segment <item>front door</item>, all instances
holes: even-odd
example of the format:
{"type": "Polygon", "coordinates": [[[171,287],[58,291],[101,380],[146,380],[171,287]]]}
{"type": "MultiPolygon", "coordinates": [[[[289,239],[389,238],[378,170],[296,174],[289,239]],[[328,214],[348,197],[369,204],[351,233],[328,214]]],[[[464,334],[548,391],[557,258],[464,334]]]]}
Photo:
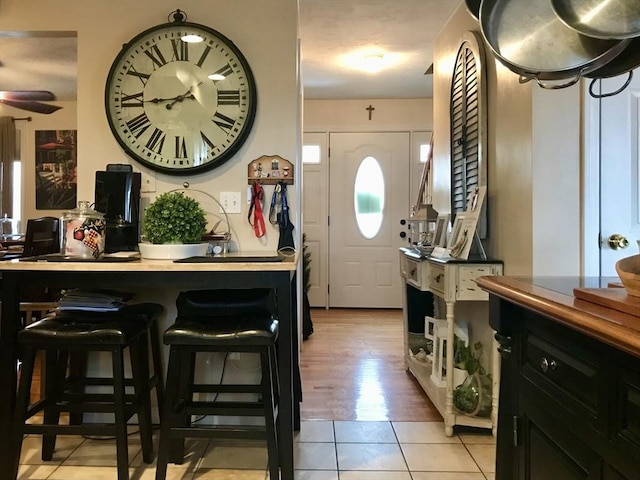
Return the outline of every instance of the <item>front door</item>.
{"type": "MultiPolygon", "coordinates": [[[[639,135],[640,129],[640,69],[637,69],[630,85],[620,93],[600,100],[600,236],[600,270],[602,276],[616,276],[615,266],[616,260],[639,253],[636,240],[640,240],[640,195],[638,182],[640,162],[639,135]]],[[[626,77],[620,76],[602,80],[601,92],[609,92],[619,88],[626,77]]]]}
{"type": "Polygon", "coordinates": [[[410,208],[409,193],[410,140],[408,132],[387,133],[331,133],[329,167],[330,175],[329,214],[329,307],[381,308],[401,308],[401,279],[399,271],[399,248],[408,242],[399,234],[407,228],[401,226],[400,220],[407,217],[410,208]]]}

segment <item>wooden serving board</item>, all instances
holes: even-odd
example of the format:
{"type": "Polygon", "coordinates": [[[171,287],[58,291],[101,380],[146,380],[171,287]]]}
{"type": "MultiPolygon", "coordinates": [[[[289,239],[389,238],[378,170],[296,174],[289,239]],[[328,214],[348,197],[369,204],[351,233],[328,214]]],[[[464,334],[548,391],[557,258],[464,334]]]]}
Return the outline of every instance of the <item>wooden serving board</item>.
{"type": "Polygon", "coordinates": [[[574,288],[574,294],[576,298],[583,300],[613,309],[629,314],[640,317],[640,297],[628,295],[624,288],[574,288]]]}

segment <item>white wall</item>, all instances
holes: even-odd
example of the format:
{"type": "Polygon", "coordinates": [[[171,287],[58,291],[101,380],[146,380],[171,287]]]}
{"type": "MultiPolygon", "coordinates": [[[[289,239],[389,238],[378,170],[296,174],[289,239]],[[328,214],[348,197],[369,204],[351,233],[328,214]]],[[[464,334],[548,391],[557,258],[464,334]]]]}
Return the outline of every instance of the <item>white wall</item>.
{"type": "MultiPolygon", "coordinates": [[[[269,225],[266,239],[256,239],[246,219],[247,164],[262,155],[278,154],[298,165],[300,137],[300,109],[297,61],[297,0],[219,0],[214,3],[195,0],[183,0],[179,7],[187,13],[189,21],[210,26],[231,39],[241,50],[251,66],[257,84],[258,104],[254,127],[247,141],[234,158],[213,171],[187,177],[180,177],[154,173],[131,160],[121,149],[109,130],[104,109],[104,86],[110,66],[122,45],[143,30],[165,22],[176,6],[173,0],[112,0],[108,2],[89,2],[82,0],[46,1],[1,0],[0,31],[46,31],[55,30],[78,31],[78,70],[77,123],[73,122],[70,107],[48,116],[31,114],[36,120],[29,125],[19,124],[26,134],[24,138],[26,171],[33,171],[34,159],[28,145],[33,144],[32,131],[36,129],[61,129],[78,127],[78,199],[93,199],[95,170],[103,170],[108,163],[133,163],[134,170],[155,178],[156,194],[180,187],[184,181],[217,197],[220,191],[241,191],[243,200],[243,213],[230,215],[232,238],[245,250],[273,249],[277,247],[278,231],[269,225]]],[[[53,212],[35,211],[34,198],[26,198],[25,217],[39,216],[53,212]]],[[[298,211],[299,181],[288,190],[293,213],[298,211]]],[[[31,189],[34,184],[33,172],[26,176],[26,189],[31,189]]],[[[12,115],[25,116],[23,111],[15,110],[12,115]]],[[[26,194],[34,196],[33,190],[26,194]]]]}
{"type": "Polygon", "coordinates": [[[341,132],[346,131],[357,132],[368,131],[431,130],[433,125],[433,99],[355,99],[353,100],[305,100],[304,105],[303,128],[304,132],[341,132]],[[376,109],[371,112],[371,120],[369,120],[369,105],[376,109]]]}

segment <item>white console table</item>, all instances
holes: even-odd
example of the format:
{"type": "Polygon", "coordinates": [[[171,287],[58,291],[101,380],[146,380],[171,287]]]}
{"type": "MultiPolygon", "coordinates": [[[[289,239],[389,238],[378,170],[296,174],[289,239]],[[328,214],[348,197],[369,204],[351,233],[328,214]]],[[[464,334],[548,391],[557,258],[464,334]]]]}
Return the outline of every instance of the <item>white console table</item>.
{"type": "Polygon", "coordinates": [[[457,301],[488,301],[488,294],[477,286],[475,279],[481,276],[489,276],[502,275],[503,269],[502,262],[494,260],[475,259],[465,260],[424,258],[412,248],[400,248],[400,265],[401,275],[406,285],[424,292],[429,292],[445,301],[445,317],[447,324],[446,347],[446,386],[442,387],[435,384],[431,379],[432,363],[416,360],[410,351],[408,343],[409,313],[406,288],[403,297],[404,329],[404,350],[406,367],[415,377],[444,419],[446,435],[452,436],[454,425],[460,425],[492,429],[494,436],[497,430],[499,371],[499,357],[496,353],[497,343],[493,339],[491,347],[492,352],[489,370],[493,378],[492,408],[491,417],[475,417],[462,414],[456,411],[453,405],[453,375],[448,373],[453,371],[455,307],[457,301]]]}

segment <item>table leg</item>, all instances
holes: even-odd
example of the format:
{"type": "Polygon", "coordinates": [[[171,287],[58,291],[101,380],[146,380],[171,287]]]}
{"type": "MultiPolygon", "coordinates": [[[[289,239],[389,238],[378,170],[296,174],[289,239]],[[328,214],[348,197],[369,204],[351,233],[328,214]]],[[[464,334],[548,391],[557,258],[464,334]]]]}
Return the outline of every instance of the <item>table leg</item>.
{"type": "MultiPolygon", "coordinates": [[[[2,302],[0,316],[0,431],[4,440],[11,439],[11,423],[16,400],[17,376],[17,354],[16,337],[19,327],[19,295],[17,282],[4,272],[2,285],[1,294],[2,302]]],[[[15,458],[16,454],[13,444],[0,449],[0,472],[17,472],[17,464],[19,459],[15,458]]]]}
{"type": "Polygon", "coordinates": [[[289,278],[285,287],[278,289],[278,312],[280,324],[278,347],[278,363],[280,387],[280,392],[278,413],[279,433],[279,450],[281,473],[281,480],[293,480],[293,432],[294,428],[293,421],[294,388],[293,379],[293,352],[297,347],[297,339],[293,339],[293,324],[294,318],[291,282],[289,278]]]}

